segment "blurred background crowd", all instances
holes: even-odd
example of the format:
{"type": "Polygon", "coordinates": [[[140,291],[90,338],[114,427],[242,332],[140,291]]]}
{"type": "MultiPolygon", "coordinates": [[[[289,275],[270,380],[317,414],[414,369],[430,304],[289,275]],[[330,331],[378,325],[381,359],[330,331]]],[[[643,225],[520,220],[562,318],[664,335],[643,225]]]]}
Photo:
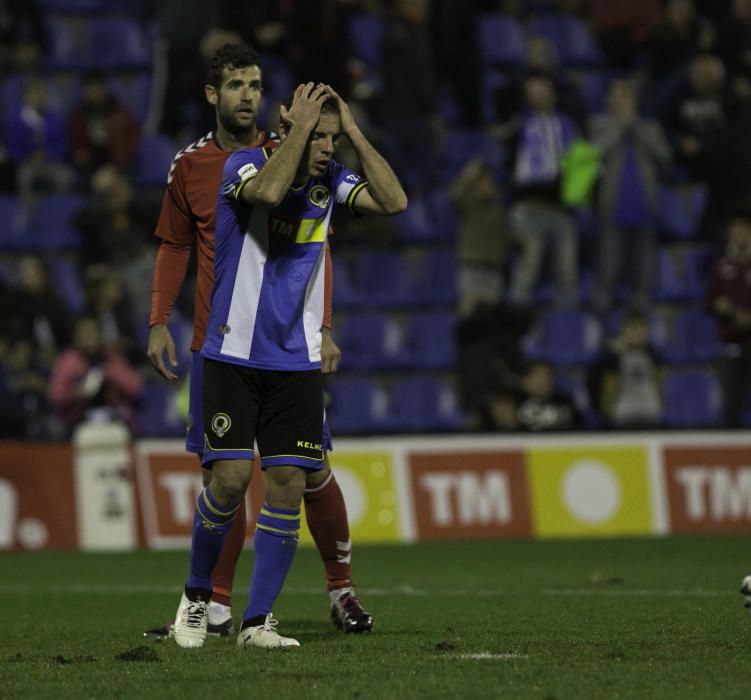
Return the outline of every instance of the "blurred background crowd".
{"type": "MultiPolygon", "coordinates": [[[[334,258],[334,335],[343,351],[341,370],[329,383],[329,413],[335,435],[413,432],[678,428],[751,426],[751,0],[256,0],[247,3],[190,0],[0,0],[0,305],[0,434],[8,437],[61,438],[91,412],[124,417],[138,436],[181,435],[184,429],[185,382],[170,385],[157,378],[145,357],[157,215],[173,155],[213,128],[214,114],[203,98],[206,57],[227,41],[248,41],[262,56],[266,100],[258,124],[275,129],[278,102],[299,82],[328,81],[347,99],[362,127],[392,163],[411,197],[408,212],[388,220],[336,217],[331,244],[334,258]]],[[[170,324],[179,346],[181,373],[188,367],[193,291],[191,272],[170,324]]],[[[357,167],[343,143],[337,158],[357,167]]]]}

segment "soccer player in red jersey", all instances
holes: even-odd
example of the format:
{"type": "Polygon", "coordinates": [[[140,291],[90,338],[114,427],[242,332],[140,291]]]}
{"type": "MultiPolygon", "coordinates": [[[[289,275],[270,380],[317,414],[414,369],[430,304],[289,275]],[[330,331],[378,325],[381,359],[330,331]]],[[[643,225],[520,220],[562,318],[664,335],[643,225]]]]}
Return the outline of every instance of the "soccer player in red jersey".
{"type": "MultiPolygon", "coordinates": [[[[161,239],[154,270],[148,356],[160,375],[171,382],[177,379],[175,345],[167,325],[169,316],[184,281],[192,246],[196,241],[198,270],[195,301],[194,332],[191,347],[193,359],[190,375],[190,407],[186,449],[200,456],[204,447],[201,388],[203,362],[199,352],[205,339],[214,275],[215,208],[225,160],[238,148],[275,147],[279,144],[274,134],[258,128],[256,121],[262,95],[262,72],[258,56],[251,47],[227,43],[212,56],[205,90],[206,99],[216,109],[217,129],[177,153],[172,164],[155,234],[161,239]]],[[[331,605],[331,617],[337,627],[347,632],[371,631],[373,618],[363,607],[353,589],[350,564],[351,547],[345,502],[326,456],[325,469],[308,475],[304,499],[307,523],[324,562],[331,605]]],[[[209,633],[228,636],[234,631],[230,609],[232,582],[244,541],[247,519],[243,502],[224,545],[213,575],[214,589],[209,611],[209,633]]],[[[322,372],[336,372],[340,354],[330,334],[331,316],[331,261],[326,247],[326,293],[322,348],[322,372]]],[[[171,625],[147,632],[146,636],[164,636],[171,633],[171,625]]],[[[324,449],[331,449],[329,429],[324,423],[324,449]]],[[[203,469],[204,483],[210,480],[211,470],[203,469]]]]}

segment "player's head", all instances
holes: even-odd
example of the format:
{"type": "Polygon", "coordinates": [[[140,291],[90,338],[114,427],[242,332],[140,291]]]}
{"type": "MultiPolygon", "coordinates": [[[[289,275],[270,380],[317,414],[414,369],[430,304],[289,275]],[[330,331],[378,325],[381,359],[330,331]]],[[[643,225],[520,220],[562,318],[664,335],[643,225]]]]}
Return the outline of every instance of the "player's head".
{"type": "Polygon", "coordinates": [[[262,73],[259,56],[250,46],[237,43],[228,43],[219,48],[211,57],[209,64],[205,94],[207,101],[216,108],[217,123],[232,134],[241,134],[254,128],[262,94],[262,73]]]}
{"type": "MultiPolygon", "coordinates": [[[[337,103],[334,98],[327,98],[322,104],[319,120],[315,128],[311,131],[305,151],[301,159],[299,170],[295,179],[298,182],[309,177],[320,177],[325,173],[333,156],[337,140],[341,132],[341,122],[337,103]]],[[[279,131],[282,140],[286,138],[290,125],[280,118],[279,131]]],[[[290,94],[281,104],[288,111],[292,105],[294,94],[290,94]]]]}

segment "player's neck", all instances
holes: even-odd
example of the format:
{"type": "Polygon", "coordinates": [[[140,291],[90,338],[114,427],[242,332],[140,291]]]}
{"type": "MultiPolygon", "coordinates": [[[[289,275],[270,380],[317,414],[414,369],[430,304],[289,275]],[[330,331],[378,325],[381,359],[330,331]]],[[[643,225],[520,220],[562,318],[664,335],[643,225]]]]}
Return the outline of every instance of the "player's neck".
{"type": "Polygon", "coordinates": [[[230,132],[219,123],[214,132],[214,141],[223,151],[233,151],[252,146],[258,140],[259,130],[255,124],[246,131],[235,133],[230,132]]]}

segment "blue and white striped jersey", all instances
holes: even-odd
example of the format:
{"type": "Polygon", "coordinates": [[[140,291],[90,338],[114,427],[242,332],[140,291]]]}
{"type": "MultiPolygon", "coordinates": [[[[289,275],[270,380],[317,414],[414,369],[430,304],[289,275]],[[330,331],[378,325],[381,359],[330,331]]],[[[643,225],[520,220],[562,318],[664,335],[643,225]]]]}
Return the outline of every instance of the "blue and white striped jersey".
{"type": "Polygon", "coordinates": [[[332,159],[324,176],[310,179],[304,186],[289,191],[277,208],[246,205],[237,198],[243,186],[263,168],[273,152],[267,148],[236,150],[226,161],[217,207],[215,249],[215,280],[206,339],[202,351],[204,357],[261,369],[295,371],[320,369],[321,328],[324,308],[324,245],[334,204],[353,206],[357,194],[368,182],[332,159]]]}

